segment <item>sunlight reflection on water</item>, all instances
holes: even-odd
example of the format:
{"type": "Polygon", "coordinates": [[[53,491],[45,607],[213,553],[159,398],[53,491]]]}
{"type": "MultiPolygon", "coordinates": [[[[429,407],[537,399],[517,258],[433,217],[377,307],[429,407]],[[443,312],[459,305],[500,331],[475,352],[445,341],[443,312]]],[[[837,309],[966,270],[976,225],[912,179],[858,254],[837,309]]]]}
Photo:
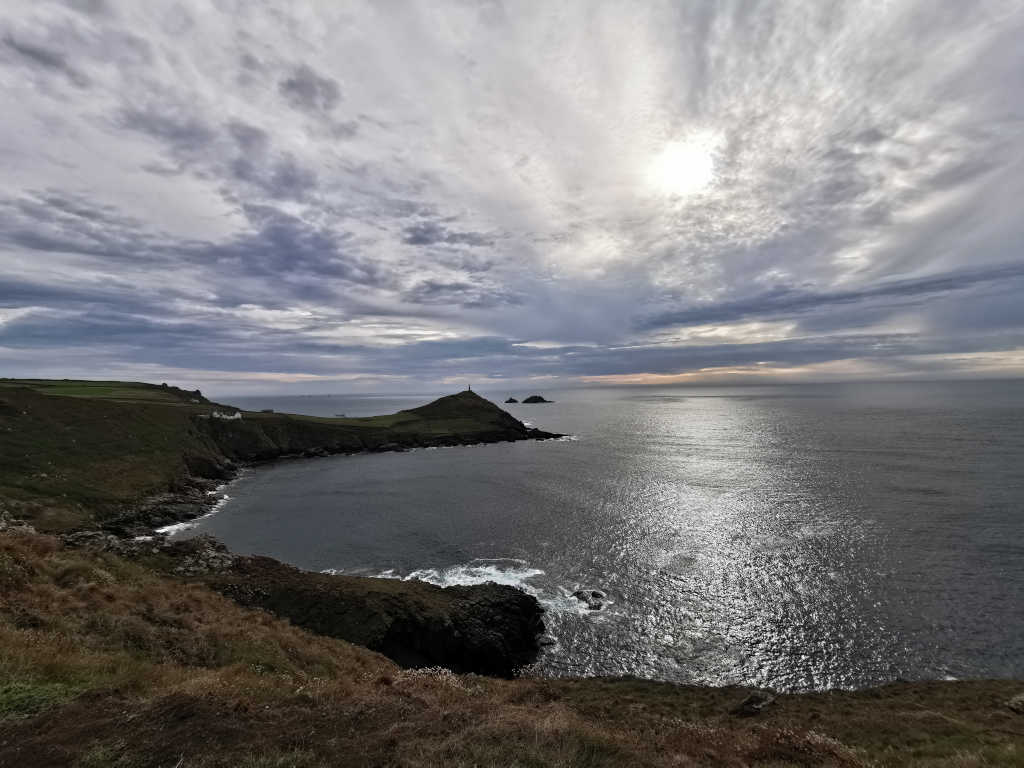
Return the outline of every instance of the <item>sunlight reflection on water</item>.
{"type": "Polygon", "coordinates": [[[518,558],[506,579],[530,589],[549,606],[548,628],[557,641],[534,666],[539,674],[624,674],[692,682],[757,684],[783,689],[852,687],[903,677],[1024,675],[1024,618],[1014,595],[1024,576],[1021,500],[1024,496],[1024,426],[1019,391],[991,390],[876,391],[806,388],[690,393],[561,393],[552,406],[509,406],[514,414],[548,428],[580,435],[580,441],[512,444],[287,463],[258,470],[231,487],[232,500],[193,530],[218,535],[235,550],[270,554],[307,568],[466,579],[488,559],[518,558]],[[570,594],[582,586],[608,593],[602,611],[586,611],[570,594]]]}

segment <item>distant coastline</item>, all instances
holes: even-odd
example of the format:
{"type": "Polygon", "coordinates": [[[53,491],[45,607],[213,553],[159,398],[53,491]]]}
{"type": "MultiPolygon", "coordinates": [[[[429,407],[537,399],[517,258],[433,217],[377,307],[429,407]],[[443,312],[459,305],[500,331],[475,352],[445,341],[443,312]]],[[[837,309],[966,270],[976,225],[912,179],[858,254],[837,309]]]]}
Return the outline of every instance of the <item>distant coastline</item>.
{"type": "Polygon", "coordinates": [[[207,513],[218,500],[209,494],[221,483],[234,477],[240,467],[279,459],[406,450],[416,448],[558,438],[562,435],[528,427],[486,399],[466,390],[419,407],[377,417],[325,418],[282,413],[246,411],[210,401],[199,392],[145,383],[0,379],[0,412],[19,416],[10,420],[8,435],[0,449],[0,487],[13,511],[41,530],[59,532],[97,527],[124,535],[143,535],[155,528],[190,520],[207,513]],[[62,436],[74,435],[70,445],[62,436]]]}

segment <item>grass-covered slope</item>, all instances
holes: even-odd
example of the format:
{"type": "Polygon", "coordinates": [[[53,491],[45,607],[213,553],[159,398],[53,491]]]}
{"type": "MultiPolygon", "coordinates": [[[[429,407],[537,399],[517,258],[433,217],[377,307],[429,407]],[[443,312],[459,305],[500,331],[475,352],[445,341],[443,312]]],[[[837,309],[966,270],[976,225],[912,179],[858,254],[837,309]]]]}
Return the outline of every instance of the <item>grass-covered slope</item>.
{"type": "Polygon", "coordinates": [[[124,505],[147,494],[168,490],[188,475],[190,462],[198,466],[214,466],[220,458],[217,445],[198,427],[194,417],[205,407],[184,402],[163,402],[141,399],[121,400],[45,394],[27,387],[0,387],[0,497],[14,513],[27,518],[44,528],[59,529],[85,525],[114,513],[124,505]]]}
{"type": "MultiPolygon", "coordinates": [[[[538,638],[544,630],[543,610],[535,598],[509,585],[487,584],[443,588],[423,582],[305,572],[266,557],[236,557],[232,566],[199,577],[206,585],[245,606],[261,608],[318,634],[343,639],[380,652],[405,667],[443,666],[456,671],[510,677],[537,658],[538,638]]],[[[176,544],[179,549],[195,542],[176,544]]]]}
{"type": "Polygon", "coordinates": [[[0,378],[0,390],[15,388],[27,388],[45,394],[70,397],[80,397],[128,402],[153,402],[176,405],[208,403],[199,390],[190,391],[164,384],[156,385],[140,382],[73,380],[19,379],[0,378]]]}
{"type": "Polygon", "coordinates": [[[625,766],[954,766],[1021,765],[1024,760],[1024,718],[1004,705],[1023,685],[1010,681],[898,684],[868,691],[782,696],[759,716],[746,718],[729,713],[749,692],[738,688],[702,688],[629,680],[508,680],[458,675],[442,670],[403,670],[377,653],[334,639],[310,634],[264,612],[245,609],[201,585],[170,577],[112,555],[65,549],[52,537],[0,531],[0,766],[24,768],[306,768],[390,766],[620,767],[625,766]]]}
{"type": "Polygon", "coordinates": [[[239,410],[207,401],[199,392],[139,383],[25,380],[0,380],[0,497],[14,514],[32,521],[39,528],[55,531],[87,526],[124,514],[126,507],[147,496],[179,489],[192,477],[226,478],[238,462],[266,460],[288,455],[340,453],[434,445],[500,441],[544,437],[471,391],[449,396],[420,408],[378,417],[329,419],[287,414],[241,412],[242,419],[220,419],[239,410]]]}

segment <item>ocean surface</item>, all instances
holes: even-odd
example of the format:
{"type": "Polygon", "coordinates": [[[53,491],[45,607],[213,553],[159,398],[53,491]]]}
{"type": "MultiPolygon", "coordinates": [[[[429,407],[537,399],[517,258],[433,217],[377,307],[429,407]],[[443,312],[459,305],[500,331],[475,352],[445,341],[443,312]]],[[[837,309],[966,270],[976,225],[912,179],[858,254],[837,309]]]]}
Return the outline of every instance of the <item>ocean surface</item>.
{"type": "MultiPolygon", "coordinates": [[[[215,513],[179,535],[213,534],[237,552],[267,554],[304,568],[396,578],[419,578],[443,585],[491,580],[520,585],[545,603],[550,640],[533,672],[548,675],[625,675],[704,684],[746,684],[793,690],[863,687],[896,679],[1024,677],[1024,382],[959,382],[712,388],[542,391],[554,404],[504,406],[519,419],[574,439],[288,461],[247,471],[225,489],[229,497],[215,513]],[[591,612],[571,594],[580,587],[607,592],[605,608],[591,612]]],[[[223,398],[240,406],[319,415],[368,415],[421,405],[435,395],[223,398]]],[[[531,392],[483,392],[496,402],[531,392]]]]}

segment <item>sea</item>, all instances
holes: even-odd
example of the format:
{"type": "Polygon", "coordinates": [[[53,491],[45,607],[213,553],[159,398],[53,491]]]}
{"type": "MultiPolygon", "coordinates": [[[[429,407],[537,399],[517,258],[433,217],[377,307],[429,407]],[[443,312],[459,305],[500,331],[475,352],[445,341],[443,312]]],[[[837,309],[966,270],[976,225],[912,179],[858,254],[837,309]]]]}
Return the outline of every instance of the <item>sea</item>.
{"type": "MultiPolygon", "coordinates": [[[[858,688],[899,680],[1024,677],[1024,381],[823,384],[752,387],[541,390],[551,404],[501,406],[527,424],[568,436],[561,439],[283,461],[247,470],[228,486],[216,511],[175,536],[214,535],[236,552],[269,555],[306,569],[453,585],[493,581],[518,586],[535,595],[546,608],[546,644],[529,673],[544,676],[628,676],[706,685],[742,684],[791,691],[858,688]],[[596,611],[572,594],[582,589],[604,594],[596,611]]],[[[326,416],[386,413],[423,404],[444,392],[403,395],[223,397],[241,407],[326,416]]],[[[496,403],[534,391],[482,391],[496,403]]]]}

